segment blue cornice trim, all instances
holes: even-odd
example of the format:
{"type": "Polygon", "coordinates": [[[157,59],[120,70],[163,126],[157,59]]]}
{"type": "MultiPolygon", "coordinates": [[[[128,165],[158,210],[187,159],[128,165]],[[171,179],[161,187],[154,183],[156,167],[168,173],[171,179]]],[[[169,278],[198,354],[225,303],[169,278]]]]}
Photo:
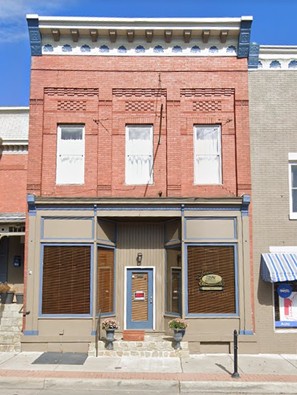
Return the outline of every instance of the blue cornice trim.
{"type": "Polygon", "coordinates": [[[250,40],[251,30],[252,20],[242,20],[241,23],[240,28],[240,32],[238,40],[238,52],[237,57],[240,58],[248,58],[250,45],[250,40]]]}
{"type": "Polygon", "coordinates": [[[30,46],[31,50],[31,56],[42,56],[41,37],[39,30],[39,23],[38,18],[30,19],[27,20],[29,33],[30,46]]]}
{"type": "Polygon", "coordinates": [[[251,69],[256,69],[258,68],[259,60],[259,51],[260,47],[259,44],[255,43],[251,43],[250,45],[248,61],[248,68],[251,69]]]}
{"type": "Polygon", "coordinates": [[[249,214],[249,207],[251,200],[250,195],[246,195],[248,194],[242,196],[242,208],[241,210],[242,216],[248,216],[249,214]]]}
{"type": "Polygon", "coordinates": [[[36,208],[35,195],[31,194],[28,194],[27,197],[27,203],[28,207],[29,215],[32,216],[36,215],[36,208]]]}
{"type": "Polygon", "coordinates": [[[37,330],[26,330],[22,333],[26,336],[37,336],[39,335],[39,331],[37,330]]]}

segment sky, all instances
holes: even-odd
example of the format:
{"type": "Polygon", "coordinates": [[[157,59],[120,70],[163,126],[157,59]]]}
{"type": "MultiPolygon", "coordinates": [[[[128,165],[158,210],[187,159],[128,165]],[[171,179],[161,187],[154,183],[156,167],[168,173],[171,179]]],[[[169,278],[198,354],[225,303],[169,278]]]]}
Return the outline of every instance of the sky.
{"type": "Polygon", "coordinates": [[[30,76],[30,52],[28,32],[26,20],[26,14],[37,14],[41,16],[80,16],[103,17],[213,17],[230,17],[253,16],[252,33],[251,40],[263,45],[297,45],[297,0],[0,0],[0,106],[29,106],[30,76]]]}

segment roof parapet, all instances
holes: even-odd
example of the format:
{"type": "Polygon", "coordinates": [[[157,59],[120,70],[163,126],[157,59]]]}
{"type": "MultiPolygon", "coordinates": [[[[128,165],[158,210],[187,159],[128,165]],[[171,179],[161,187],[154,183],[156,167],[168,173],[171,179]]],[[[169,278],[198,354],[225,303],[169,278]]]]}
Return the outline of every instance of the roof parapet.
{"type": "Polygon", "coordinates": [[[155,39],[162,40],[166,44],[176,41],[187,43],[191,41],[207,43],[209,39],[216,40],[222,44],[226,43],[227,40],[235,40],[238,44],[238,58],[248,57],[251,26],[253,18],[250,16],[244,16],[237,18],[114,18],[92,17],[59,17],[39,16],[35,14],[28,14],[27,18],[32,56],[38,56],[42,55],[42,42],[44,38],[50,37],[55,43],[66,39],[75,43],[81,41],[93,43],[102,38],[106,38],[110,42],[115,42],[119,39],[130,43],[136,40],[148,43],[155,39]]]}

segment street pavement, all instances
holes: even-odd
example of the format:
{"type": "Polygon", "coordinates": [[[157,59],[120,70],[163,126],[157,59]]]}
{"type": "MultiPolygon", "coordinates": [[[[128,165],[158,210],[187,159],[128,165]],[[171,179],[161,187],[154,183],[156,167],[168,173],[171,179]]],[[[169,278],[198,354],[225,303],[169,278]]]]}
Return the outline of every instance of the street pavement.
{"type": "Polygon", "coordinates": [[[233,356],[228,354],[200,354],[187,357],[148,358],[128,357],[88,357],[82,365],[67,365],[63,363],[39,364],[33,363],[43,353],[37,352],[22,352],[20,353],[0,353],[0,395],[53,395],[118,394],[127,394],[137,395],[156,394],[171,395],[191,393],[196,394],[248,394],[252,393],[261,394],[297,394],[297,355],[293,354],[272,355],[268,354],[246,355],[239,355],[238,366],[239,378],[231,378],[234,371],[233,356]]]}

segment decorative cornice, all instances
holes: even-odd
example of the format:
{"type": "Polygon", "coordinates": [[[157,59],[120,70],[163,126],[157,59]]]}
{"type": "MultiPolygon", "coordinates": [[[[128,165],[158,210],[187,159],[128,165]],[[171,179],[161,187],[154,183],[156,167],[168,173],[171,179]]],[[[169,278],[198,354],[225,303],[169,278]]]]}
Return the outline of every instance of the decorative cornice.
{"type": "Polygon", "coordinates": [[[250,38],[251,32],[252,19],[251,17],[247,17],[241,20],[239,39],[238,37],[238,58],[247,58],[249,53],[250,38]]]}
{"type": "Polygon", "coordinates": [[[252,17],[230,18],[91,18],[69,17],[44,17],[36,15],[27,15],[28,26],[29,30],[32,56],[40,55],[44,53],[51,55],[58,54],[116,55],[114,53],[130,55],[137,54],[138,56],[149,55],[190,55],[196,56],[209,54],[217,56],[223,55],[236,56],[238,49],[238,57],[248,57],[248,51],[252,17]],[[225,49],[235,47],[235,51],[225,49]],[[216,47],[216,51],[208,50],[216,47]],[[198,52],[192,48],[199,48],[198,52]],[[221,51],[222,47],[225,51],[221,51]]]}
{"type": "Polygon", "coordinates": [[[276,71],[279,70],[286,70],[297,71],[297,46],[264,46],[253,43],[250,46],[249,69],[266,70],[276,71]]]}
{"type": "Polygon", "coordinates": [[[38,15],[31,15],[31,18],[27,19],[29,34],[31,53],[32,56],[40,56],[42,55],[41,44],[41,36],[39,28],[39,24],[38,15]]]}

